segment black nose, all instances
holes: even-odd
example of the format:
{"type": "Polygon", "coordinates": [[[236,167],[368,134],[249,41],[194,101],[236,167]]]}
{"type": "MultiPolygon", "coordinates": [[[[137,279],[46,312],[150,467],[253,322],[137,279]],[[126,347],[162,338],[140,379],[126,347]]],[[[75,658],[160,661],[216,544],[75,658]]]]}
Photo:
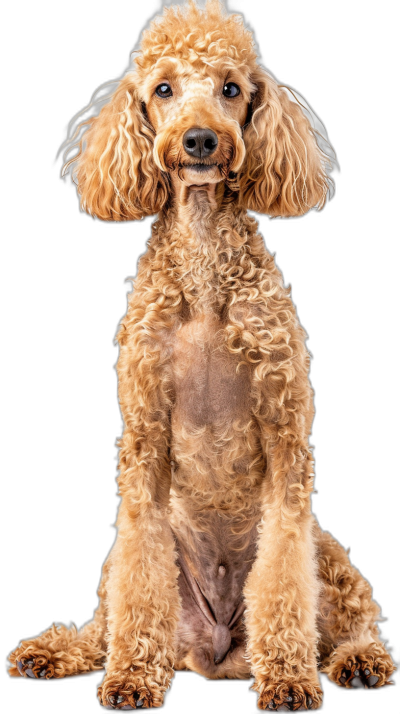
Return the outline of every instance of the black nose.
{"type": "Polygon", "coordinates": [[[183,139],[183,145],[186,153],[193,157],[202,158],[208,157],[214,153],[218,145],[218,137],[211,129],[192,128],[185,133],[183,139]]]}

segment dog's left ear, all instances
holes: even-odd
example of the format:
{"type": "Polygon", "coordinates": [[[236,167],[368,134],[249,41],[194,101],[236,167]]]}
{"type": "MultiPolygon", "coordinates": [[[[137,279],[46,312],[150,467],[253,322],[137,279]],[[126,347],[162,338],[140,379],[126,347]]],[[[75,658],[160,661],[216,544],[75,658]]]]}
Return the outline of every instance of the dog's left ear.
{"type": "Polygon", "coordinates": [[[244,131],[244,140],[246,148],[246,156],[239,175],[240,201],[248,209],[274,216],[296,216],[304,214],[313,207],[323,208],[330,185],[330,180],[326,172],[329,159],[318,146],[315,133],[308,119],[301,109],[300,105],[289,99],[285,91],[260,67],[251,79],[258,89],[253,100],[251,119],[244,131]]]}

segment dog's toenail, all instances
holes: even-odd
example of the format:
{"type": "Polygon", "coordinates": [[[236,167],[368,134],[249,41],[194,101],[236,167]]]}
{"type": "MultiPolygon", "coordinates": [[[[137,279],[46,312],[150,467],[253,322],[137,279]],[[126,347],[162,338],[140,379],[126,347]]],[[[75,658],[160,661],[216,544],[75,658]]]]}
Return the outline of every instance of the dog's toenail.
{"type": "Polygon", "coordinates": [[[379,677],[375,675],[371,675],[367,680],[367,685],[368,687],[372,687],[376,685],[379,679],[379,677]]]}
{"type": "Polygon", "coordinates": [[[367,677],[370,673],[370,670],[369,669],[365,669],[364,672],[367,677]]]}
{"type": "Polygon", "coordinates": [[[23,663],[28,667],[32,667],[34,665],[34,661],[32,660],[28,660],[23,663]]]}
{"type": "Polygon", "coordinates": [[[117,698],[117,704],[119,704],[123,702],[124,701],[124,697],[121,695],[120,694],[117,698]]]}
{"type": "Polygon", "coordinates": [[[46,673],[46,668],[43,668],[39,673],[39,677],[41,678],[45,677],[46,673]]]}
{"type": "Polygon", "coordinates": [[[143,702],[144,704],[143,700],[138,700],[136,703],[136,707],[139,708],[143,707],[143,702]]]}
{"type": "Polygon", "coordinates": [[[341,676],[339,679],[339,681],[343,684],[345,684],[347,680],[348,679],[344,676],[341,676]]]}
{"type": "Polygon", "coordinates": [[[293,701],[293,697],[289,695],[289,696],[286,697],[286,701],[288,702],[292,702],[293,701]]]}
{"type": "Polygon", "coordinates": [[[358,669],[357,668],[354,672],[354,676],[357,677],[358,677],[360,673],[358,669]]]}
{"type": "Polygon", "coordinates": [[[275,710],[277,707],[277,705],[273,699],[269,702],[268,708],[272,710],[275,710]]]}
{"type": "Polygon", "coordinates": [[[23,666],[24,666],[22,662],[23,661],[18,661],[17,663],[17,667],[20,672],[24,671],[23,670],[23,666]]]}
{"type": "Polygon", "coordinates": [[[307,708],[311,709],[310,708],[312,707],[313,701],[311,696],[308,696],[307,699],[307,708]]]}
{"type": "Polygon", "coordinates": [[[35,676],[32,669],[30,668],[29,668],[25,670],[26,677],[27,676],[31,678],[35,678],[35,676]]]}

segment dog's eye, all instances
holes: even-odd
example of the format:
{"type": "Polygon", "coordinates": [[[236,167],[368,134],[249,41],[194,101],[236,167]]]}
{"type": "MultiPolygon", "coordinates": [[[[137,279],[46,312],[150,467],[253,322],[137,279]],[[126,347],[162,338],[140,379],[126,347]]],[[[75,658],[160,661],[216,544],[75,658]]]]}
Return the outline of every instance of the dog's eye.
{"type": "Polygon", "coordinates": [[[173,94],[172,90],[169,84],[165,83],[162,83],[157,87],[155,91],[158,96],[162,98],[167,98],[172,96],[173,94]]]}
{"type": "Polygon", "coordinates": [[[233,98],[239,95],[240,93],[240,89],[238,85],[232,82],[229,82],[224,86],[223,91],[224,96],[225,96],[229,98],[233,98]]]}

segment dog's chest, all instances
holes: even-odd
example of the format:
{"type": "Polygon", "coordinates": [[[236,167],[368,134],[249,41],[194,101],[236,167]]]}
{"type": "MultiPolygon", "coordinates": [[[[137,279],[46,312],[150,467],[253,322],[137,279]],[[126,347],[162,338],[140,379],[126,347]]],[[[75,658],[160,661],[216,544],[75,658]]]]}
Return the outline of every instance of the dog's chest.
{"type": "Polygon", "coordinates": [[[236,418],[242,418],[250,412],[250,397],[251,379],[249,365],[243,364],[239,365],[239,359],[226,348],[223,325],[214,314],[206,314],[181,325],[174,336],[172,366],[175,397],[175,418],[183,425],[195,427],[232,423],[236,418]]]}

